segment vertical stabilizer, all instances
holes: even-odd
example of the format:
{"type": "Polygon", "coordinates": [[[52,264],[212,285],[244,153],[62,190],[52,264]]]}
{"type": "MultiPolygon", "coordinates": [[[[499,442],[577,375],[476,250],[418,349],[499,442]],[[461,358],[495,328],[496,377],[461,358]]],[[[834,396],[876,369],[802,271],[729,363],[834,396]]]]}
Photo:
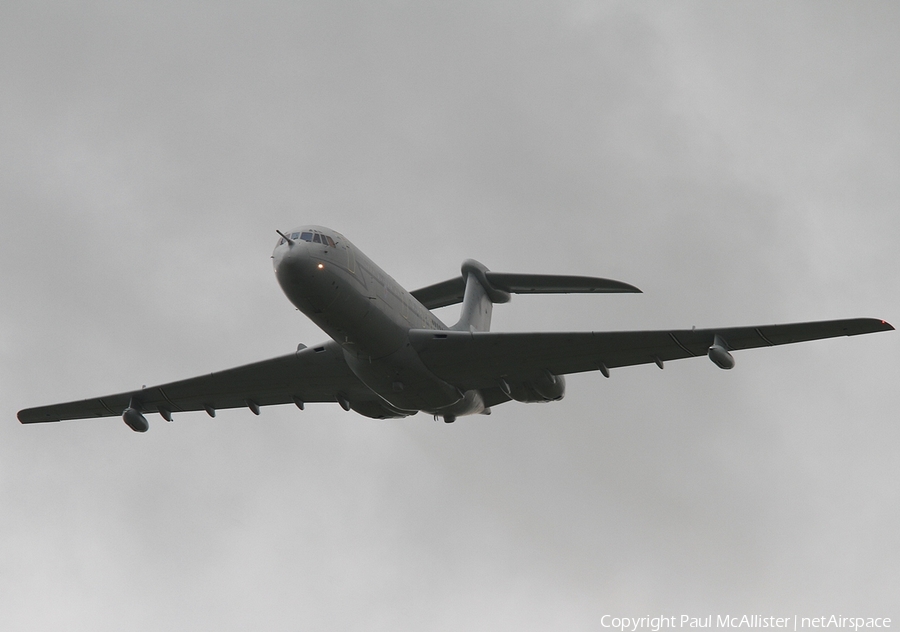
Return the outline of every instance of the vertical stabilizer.
{"type": "Polygon", "coordinates": [[[450,329],[462,331],[489,331],[492,314],[493,303],[504,303],[510,301],[510,293],[494,288],[488,281],[485,274],[488,270],[483,264],[473,260],[466,260],[462,265],[462,275],[465,280],[465,291],[459,321],[450,329]]]}

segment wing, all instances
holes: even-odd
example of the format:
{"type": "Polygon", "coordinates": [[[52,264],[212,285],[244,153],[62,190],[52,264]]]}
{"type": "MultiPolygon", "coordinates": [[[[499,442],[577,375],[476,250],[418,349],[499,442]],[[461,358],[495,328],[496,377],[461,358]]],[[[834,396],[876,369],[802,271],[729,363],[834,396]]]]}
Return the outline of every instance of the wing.
{"type": "Polygon", "coordinates": [[[516,378],[527,379],[545,371],[558,375],[701,356],[705,357],[717,334],[731,351],[841,336],[847,336],[891,330],[891,325],[880,319],[850,319],[752,327],[658,331],[559,333],[514,333],[414,330],[410,332],[410,341],[424,363],[436,376],[463,389],[496,387],[499,378],[516,378]]]}
{"type": "Polygon", "coordinates": [[[218,372],[147,388],[96,398],[26,409],[18,412],[18,418],[23,424],[121,415],[132,401],[139,403],[141,412],[160,412],[164,417],[173,412],[205,410],[260,406],[298,402],[337,402],[341,396],[347,401],[367,401],[374,396],[347,367],[340,347],[336,343],[331,342],[314,348],[305,348],[294,353],[218,372]]]}

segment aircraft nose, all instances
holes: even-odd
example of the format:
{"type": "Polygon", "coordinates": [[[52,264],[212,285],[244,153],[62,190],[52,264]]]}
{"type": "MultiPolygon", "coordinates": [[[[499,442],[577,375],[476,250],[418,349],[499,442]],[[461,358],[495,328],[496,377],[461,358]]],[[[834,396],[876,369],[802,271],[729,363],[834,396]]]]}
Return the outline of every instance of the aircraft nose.
{"type": "Polygon", "coordinates": [[[319,244],[311,243],[301,240],[296,240],[292,243],[287,243],[277,246],[272,258],[276,276],[283,285],[288,284],[306,289],[303,291],[313,291],[321,285],[325,277],[331,277],[324,273],[330,271],[330,267],[324,259],[322,249],[319,244]]]}
{"type": "Polygon", "coordinates": [[[290,234],[286,234],[279,242],[276,246],[272,256],[274,269],[278,272],[279,270],[308,257],[308,253],[307,242],[295,239],[290,239],[290,234]]]}

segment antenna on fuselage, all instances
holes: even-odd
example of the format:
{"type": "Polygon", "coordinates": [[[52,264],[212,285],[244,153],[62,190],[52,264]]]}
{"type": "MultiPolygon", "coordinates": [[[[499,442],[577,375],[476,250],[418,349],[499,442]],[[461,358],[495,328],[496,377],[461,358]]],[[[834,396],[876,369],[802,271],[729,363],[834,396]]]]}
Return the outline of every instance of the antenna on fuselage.
{"type": "Polygon", "coordinates": [[[283,233],[279,230],[276,229],[276,231],[282,238],[286,240],[286,241],[289,245],[293,245],[295,242],[289,237],[283,233]]]}

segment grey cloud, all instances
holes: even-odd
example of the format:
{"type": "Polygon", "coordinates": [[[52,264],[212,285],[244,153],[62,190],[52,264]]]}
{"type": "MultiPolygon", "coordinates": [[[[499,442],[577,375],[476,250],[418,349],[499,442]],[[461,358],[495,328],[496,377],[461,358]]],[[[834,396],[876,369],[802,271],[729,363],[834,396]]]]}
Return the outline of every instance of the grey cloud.
{"type": "Polygon", "coordinates": [[[137,437],[117,419],[22,427],[14,419],[18,408],[123,390],[240,364],[325,338],[280,295],[268,258],[279,229],[313,221],[340,230],[404,285],[415,288],[453,275],[470,256],[497,270],[597,274],[637,284],[643,296],[519,297],[494,312],[496,329],[617,329],[750,324],[858,316],[897,320],[898,162],[896,10],[888,4],[793,3],[770,5],[497,2],[429,6],[403,3],[9,4],[0,9],[0,194],[2,198],[0,345],[5,423],[0,426],[0,623],[6,629],[462,629],[596,629],[601,614],[785,612],[897,617],[896,339],[890,334],[747,352],[730,373],[701,360],[572,377],[565,401],[548,405],[507,405],[447,427],[423,417],[376,423],[328,406],[177,417],[137,437]]]}

